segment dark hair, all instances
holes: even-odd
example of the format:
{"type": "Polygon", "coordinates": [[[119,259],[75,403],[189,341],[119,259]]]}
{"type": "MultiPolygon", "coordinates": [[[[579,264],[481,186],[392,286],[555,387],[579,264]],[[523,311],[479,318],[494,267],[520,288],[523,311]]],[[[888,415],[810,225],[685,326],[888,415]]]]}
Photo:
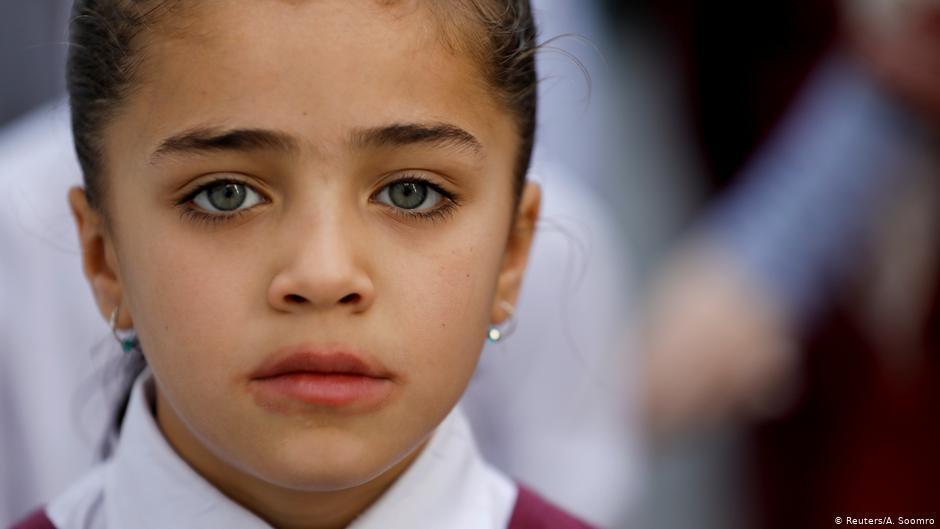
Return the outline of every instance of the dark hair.
{"type": "MultiPolygon", "coordinates": [[[[136,75],[142,62],[142,36],[183,4],[178,0],[75,0],[70,27],[70,46],[67,64],[67,82],[76,152],[83,172],[87,197],[92,206],[106,214],[104,203],[106,188],[103,131],[133,89],[136,75]]],[[[513,184],[517,201],[530,163],[536,127],[537,85],[535,58],[537,32],[529,0],[428,0],[426,4],[441,22],[445,41],[454,48],[471,53],[480,65],[498,100],[515,118],[520,140],[513,184]]],[[[385,0],[386,5],[397,2],[385,0]]]]}
{"type": "MultiPolygon", "coordinates": [[[[106,165],[103,132],[132,91],[143,60],[143,36],[183,4],[178,0],[75,0],[70,27],[70,45],[67,64],[67,81],[75,146],[82,170],[88,203],[108,218],[105,197],[107,192],[106,165]]],[[[440,22],[443,41],[454,50],[470,53],[483,70],[486,82],[493,88],[497,100],[514,117],[520,141],[514,173],[514,208],[518,203],[531,159],[536,126],[537,84],[535,57],[537,32],[529,0],[426,0],[425,4],[440,22]]],[[[147,366],[139,347],[123,356],[117,369],[123,387],[110,430],[102,447],[102,454],[108,454],[120,429],[133,380],[147,366]]],[[[395,4],[397,0],[385,0],[385,4],[395,4]]]]}

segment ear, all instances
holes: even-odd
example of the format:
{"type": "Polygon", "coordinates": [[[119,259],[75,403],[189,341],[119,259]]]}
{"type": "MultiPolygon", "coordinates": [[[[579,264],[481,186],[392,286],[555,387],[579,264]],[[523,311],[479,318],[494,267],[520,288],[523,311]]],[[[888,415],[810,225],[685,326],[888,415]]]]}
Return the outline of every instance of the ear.
{"type": "Polygon", "coordinates": [[[531,246],[534,237],[541,204],[541,193],[539,185],[531,181],[526,183],[515,214],[516,216],[512,232],[509,235],[501,269],[497,282],[496,294],[491,312],[491,322],[496,323],[503,323],[510,315],[502,305],[504,301],[513,306],[516,305],[522,281],[527,264],[531,246]]]}
{"type": "Polygon", "coordinates": [[[100,312],[107,322],[111,313],[118,305],[122,306],[116,323],[116,328],[128,328],[133,325],[127,308],[121,303],[123,298],[121,282],[117,273],[118,268],[111,235],[108,230],[101,212],[90,206],[85,189],[76,185],[70,189],[68,195],[69,204],[77,229],[82,256],[83,272],[90,285],[100,312]]]}

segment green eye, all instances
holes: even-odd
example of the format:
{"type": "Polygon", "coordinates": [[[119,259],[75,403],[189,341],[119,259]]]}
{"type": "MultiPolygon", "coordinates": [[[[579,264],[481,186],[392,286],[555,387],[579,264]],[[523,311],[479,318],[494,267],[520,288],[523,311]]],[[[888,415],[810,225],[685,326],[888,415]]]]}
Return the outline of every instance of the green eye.
{"type": "Polygon", "coordinates": [[[382,189],[376,198],[381,202],[403,210],[422,211],[437,207],[442,199],[441,193],[425,182],[414,180],[404,180],[392,183],[382,189]]]}
{"type": "Polygon", "coordinates": [[[389,191],[389,196],[393,204],[404,209],[414,209],[420,206],[424,201],[428,194],[428,190],[426,185],[413,182],[399,182],[390,186],[389,191]]]}
{"type": "Polygon", "coordinates": [[[199,191],[193,199],[194,203],[204,210],[209,212],[228,213],[233,212],[245,206],[251,207],[260,202],[261,198],[254,190],[245,184],[232,181],[225,181],[214,184],[210,184],[199,191]]]}

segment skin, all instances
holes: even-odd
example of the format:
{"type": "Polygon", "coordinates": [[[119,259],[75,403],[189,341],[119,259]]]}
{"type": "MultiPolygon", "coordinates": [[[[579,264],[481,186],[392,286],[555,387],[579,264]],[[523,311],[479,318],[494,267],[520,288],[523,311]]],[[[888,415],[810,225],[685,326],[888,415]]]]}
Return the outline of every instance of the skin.
{"type": "Polygon", "coordinates": [[[795,330],[786,313],[769,291],[721,245],[702,240],[690,243],[674,256],[654,285],[639,346],[646,354],[645,371],[645,409],[648,429],[654,436],[665,439],[728,420],[765,418],[785,409],[790,402],[798,368],[795,330]]]}
{"type": "Polygon", "coordinates": [[[185,11],[185,28],[165,22],[145,38],[143,66],[135,88],[104,132],[107,191],[102,212],[90,207],[82,187],[68,192],[82,247],[84,270],[105,319],[120,304],[118,328],[135,328],[157,384],[157,424],[180,456],[218,488],[278,528],[344,527],[378,497],[411,462],[460,397],[476,365],[487,327],[508,317],[499,302],[516,303],[540,203],[538,187],[526,184],[517,210],[513,211],[512,180],[518,137],[513,119],[481,82],[480,66],[439,42],[436,22],[423,8],[383,6],[373,2],[251,2],[232,10],[227,3],[208,1],[185,11]],[[392,393],[378,408],[363,411],[301,404],[271,410],[253,398],[251,374],[279,348],[299,344],[364,352],[388,369],[392,393]],[[153,154],[165,139],[198,127],[276,130],[296,144],[294,149],[264,147],[153,154]],[[180,212],[202,208],[197,200],[177,204],[199,187],[219,177],[244,182],[258,193],[240,215],[215,223],[196,222],[180,212]],[[458,197],[450,212],[430,219],[414,217],[376,198],[389,183],[416,174],[458,197]],[[479,143],[478,150],[448,142],[404,144],[363,144],[354,140],[361,131],[403,123],[447,123],[471,133],[479,143]]]}

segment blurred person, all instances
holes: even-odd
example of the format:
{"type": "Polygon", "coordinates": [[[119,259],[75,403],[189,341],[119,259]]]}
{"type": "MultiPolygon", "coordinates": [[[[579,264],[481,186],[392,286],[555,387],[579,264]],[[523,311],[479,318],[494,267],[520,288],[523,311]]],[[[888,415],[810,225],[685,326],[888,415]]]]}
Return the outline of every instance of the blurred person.
{"type": "Polygon", "coordinates": [[[940,220],[940,58],[940,3],[918,0],[905,2],[856,2],[847,29],[854,47],[872,68],[876,80],[923,125],[921,134],[910,134],[908,155],[894,167],[892,182],[869,208],[869,220],[852,264],[832,290],[831,300],[804,331],[805,381],[795,405],[784,415],[759,424],[753,437],[765,527],[830,527],[834,520],[890,518],[893,524],[935,524],[940,514],[940,458],[940,425],[933,419],[940,407],[940,220]]]}
{"type": "Polygon", "coordinates": [[[95,315],[93,301],[80,273],[80,258],[75,244],[66,201],[57,198],[63,189],[80,182],[80,173],[69,137],[67,107],[63,100],[41,107],[13,122],[0,132],[0,182],[8,198],[0,213],[0,246],[4,247],[0,267],[0,436],[0,525],[5,526],[61,490],[94,464],[100,433],[105,429],[107,402],[102,391],[90,389],[105,384],[95,373],[107,365],[106,328],[95,315]]]}
{"type": "MultiPolygon", "coordinates": [[[[913,108],[922,102],[899,99],[891,84],[877,79],[871,60],[837,51],[821,63],[783,123],[744,170],[740,182],[711,210],[701,229],[666,268],[653,295],[647,345],[650,354],[649,417],[665,430],[697,417],[706,421],[737,408],[777,407],[774,394],[795,371],[798,335],[825,303],[827,287],[845,273],[864,238],[876,200],[899,179],[904,179],[902,163],[932,147],[913,108]]],[[[924,101],[920,112],[928,112],[929,101],[924,101]]]]}
{"type": "Polygon", "coordinates": [[[938,41],[937,4],[899,2],[886,7],[897,16],[870,16],[872,7],[853,4],[844,29],[851,53],[838,52],[822,63],[782,125],[743,172],[743,177],[710,215],[699,235],[678,254],[655,290],[646,343],[649,360],[648,414],[660,432],[673,432],[735,416],[761,420],[756,450],[762,527],[831,527],[836,516],[901,516],[936,516],[940,467],[934,449],[940,438],[931,417],[940,404],[937,393],[937,227],[937,153],[938,41]],[[855,295],[845,296],[846,284],[855,285],[855,295]],[[861,264],[874,254],[874,268],[861,264]]]}
{"type": "Polygon", "coordinates": [[[798,333],[818,314],[830,288],[851,265],[869,223],[876,199],[906,175],[895,173],[903,161],[923,148],[916,122],[878,86],[858,64],[845,56],[832,56],[820,69],[780,130],[744,172],[744,180],[719,202],[696,237],[679,251],[654,288],[647,345],[649,353],[649,415],[659,429],[669,430],[691,420],[707,422],[730,413],[770,412],[787,404],[786,386],[798,369],[798,333]]]}

